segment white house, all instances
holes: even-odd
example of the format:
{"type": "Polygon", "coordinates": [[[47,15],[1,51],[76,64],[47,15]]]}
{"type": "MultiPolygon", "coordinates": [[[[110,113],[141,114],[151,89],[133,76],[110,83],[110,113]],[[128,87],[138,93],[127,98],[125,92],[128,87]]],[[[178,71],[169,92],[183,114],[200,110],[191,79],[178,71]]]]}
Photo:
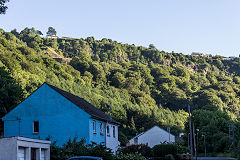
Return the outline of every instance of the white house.
{"type": "Polygon", "coordinates": [[[106,126],[107,126],[106,129],[106,147],[112,149],[112,150],[115,154],[116,152],[120,146],[120,142],[118,140],[118,125],[114,124],[107,123],[106,126]]]}
{"type": "Polygon", "coordinates": [[[4,138],[0,139],[0,160],[33,160],[31,159],[40,160],[50,160],[50,143],[52,142],[45,140],[41,140],[28,138],[22,137],[10,137],[8,138],[4,138]]]}
{"type": "Polygon", "coordinates": [[[57,38],[59,37],[55,35],[47,35],[46,38],[58,39],[57,38]]]}
{"type": "Polygon", "coordinates": [[[145,144],[152,148],[153,147],[158,144],[164,143],[165,142],[170,143],[174,143],[175,141],[175,136],[161,128],[157,126],[155,126],[145,132],[143,132],[129,140],[127,144],[127,146],[141,144],[145,144]]]}

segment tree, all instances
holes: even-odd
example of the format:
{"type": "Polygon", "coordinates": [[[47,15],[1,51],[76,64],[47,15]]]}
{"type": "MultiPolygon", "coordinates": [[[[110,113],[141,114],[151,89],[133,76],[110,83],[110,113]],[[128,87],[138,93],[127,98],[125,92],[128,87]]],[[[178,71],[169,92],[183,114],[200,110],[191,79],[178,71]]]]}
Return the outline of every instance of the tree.
{"type": "Polygon", "coordinates": [[[9,8],[6,6],[5,5],[6,2],[9,2],[9,0],[0,0],[0,14],[5,14],[7,9],[9,8]]]}
{"type": "Polygon", "coordinates": [[[41,31],[37,30],[36,33],[38,35],[43,35],[43,33],[41,31]]]}
{"type": "MultiPolygon", "coordinates": [[[[10,75],[11,74],[7,71],[6,71],[4,67],[0,67],[0,118],[1,118],[16,106],[23,98],[23,91],[22,89],[10,75]]],[[[0,120],[0,132],[2,132],[3,128],[2,122],[0,120]]]]}
{"type": "Polygon", "coordinates": [[[126,79],[120,72],[116,72],[113,76],[112,79],[112,83],[110,83],[114,86],[118,88],[123,88],[125,83],[126,79]]]}
{"type": "Polygon", "coordinates": [[[45,34],[52,36],[57,34],[56,30],[52,27],[49,27],[47,33],[45,34]]]}
{"type": "Polygon", "coordinates": [[[17,37],[19,37],[19,31],[18,33],[16,29],[14,29],[10,32],[13,34],[17,37]]]}
{"type": "MultiPolygon", "coordinates": [[[[197,133],[199,137],[199,149],[198,147],[199,152],[204,153],[203,138],[201,135],[205,135],[207,144],[208,152],[222,152],[220,153],[228,152],[231,145],[230,143],[229,136],[229,123],[231,119],[227,113],[219,110],[215,111],[204,110],[200,109],[202,110],[194,110],[192,113],[192,122],[194,123],[195,127],[199,129],[198,133],[197,133]]],[[[189,130],[188,125],[188,123],[185,124],[186,128],[185,130],[187,131],[189,130]]]]}
{"type": "Polygon", "coordinates": [[[156,46],[155,48],[154,44],[149,44],[149,49],[151,49],[156,50],[156,46]]]}

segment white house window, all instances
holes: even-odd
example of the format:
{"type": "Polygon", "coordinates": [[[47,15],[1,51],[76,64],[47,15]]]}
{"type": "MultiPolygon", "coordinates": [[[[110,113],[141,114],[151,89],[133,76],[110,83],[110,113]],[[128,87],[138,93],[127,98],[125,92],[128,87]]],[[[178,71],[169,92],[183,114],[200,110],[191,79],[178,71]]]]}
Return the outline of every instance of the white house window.
{"type": "Polygon", "coordinates": [[[39,133],[39,121],[33,121],[33,133],[39,133]]]}
{"type": "Polygon", "coordinates": [[[100,135],[103,135],[103,125],[104,124],[100,123],[100,135]]]}
{"type": "Polygon", "coordinates": [[[113,136],[115,139],[115,126],[113,126],[113,136]]]}
{"type": "Polygon", "coordinates": [[[110,136],[110,132],[109,125],[107,125],[107,136],[111,137],[110,136]]]}
{"type": "Polygon", "coordinates": [[[135,138],[134,139],[134,144],[138,144],[138,137],[137,137],[135,138]]]}
{"type": "Polygon", "coordinates": [[[97,121],[93,120],[93,133],[96,134],[96,122],[97,121]]]}

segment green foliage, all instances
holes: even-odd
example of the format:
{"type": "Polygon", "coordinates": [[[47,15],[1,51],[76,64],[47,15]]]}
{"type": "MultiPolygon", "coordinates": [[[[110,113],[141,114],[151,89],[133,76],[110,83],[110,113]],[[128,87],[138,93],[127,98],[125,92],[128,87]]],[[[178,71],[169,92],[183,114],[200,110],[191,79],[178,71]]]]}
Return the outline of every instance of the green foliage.
{"type": "Polygon", "coordinates": [[[72,140],[70,140],[65,144],[61,147],[56,146],[56,144],[55,142],[51,144],[51,149],[50,147],[51,155],[51,159],[54,160],[63,160],[67,159],[71,157],[82,156],[90,156],[101,157],[105,160],[113,160],[114,158],[114,156],[110,149],[106,148],[104,145],[100,144],[101,145],[94,144],[86,145],[85,143],[85,139],[81,139],[81,140],[82,141],[78,142],[76,137],[72,140]]]}
{"type": "Polygon", "coordinates": [[[23,91],[21,87],[11,76],[9,72],[4,68],[6,67],[0,67],[0,117],[2,117],[11,110],[22,100],[23,96],[23,91]]]}
{"type": "MultiPolygon", "coordinates": [[[[199,129],[198,133],[199,143],[199,152],[204,153],[204,142],[203,144],[204,138],[202,135],[205,135],[206,139],[206,143],[208,150],[208,152],[228,152],[231,146],[231,142],[229,139],[229,132],[228,134],[229,123],[231,119],[226,112],[219,111],[219,110],[215,111],[203,110],[194,110],[192,114],[192,122],[196,126],[194,127],[199,129]]],[[[186,131],[188,131],[188,125],[186,122],[186,131]]]]}
{"type": "MultiPolygon", "coordinates": [[[[210,57],[186,55],[175,53],[169,53],[157,50],[152,44],[147,47],[124,44],[109,39],[95,40],[92,36],[85,39],[63,38],[54,39],[41,37],[42,32],[33,28],[26,28],[19,33],[14,29],[10,33],[0,30],[0,66],[4,66],[11,76],[23,89],[24,97],[28,96],[44,82],[48,82],[83,98],[107,113],[106,104],[110,104],[113,118],[121,123],[119,138],[123,144],[130,138],[154,125],[158,125],[163,127],[170,126],[175,136],[184,130],[188,115],[185,110],[188,103],[195,110],[204,110],[203,114],[210,114],[214,111],[220,111],[229,115],[229,120],[237,120],[240,113],[240,83],[239,79],[240,73],[240,59],[236,58],[232,60],[225,60],[220,56],[210,56],[210,57]],[[71,60],[69,64],[59,63],[53,59],[53,52],[61,57],[71,60]],[[210,112],[206,113],[205,110],[210,112]]],[[[211,150],[216,151],[227,150],[229,145],[226,136],[226,132],[221,130],[219,135],[213,135],[220,140],[213,143],[217,148],[211,150]]],[[[209,129],[219,125],[212,120],[207,122],[203,119],[199,119],[199,123],[203,122],[208,124],[209,129]]],[[[225,123],[227,119],[224,115],[223,126],[227,127],[225,123]]]]}
{"type": "Polygon", "coordinates": [[[5,5],[6,2],[9,2],[9,0],[0,0],[0,14],[5,14],[7,9],[9,8],[6,6],[5,5]]]}
{"type": "Polygon", "coordinates": [[[177,145],[173,144],[168,144],[162,143],[164,144],[155,145],[153,148],[153,153],[154,157],[165,157],[165,156],[170,154],[174,156],[176,156],[178,152],[177,153],[178,149],[177,145]]]}
{"type": "Polygon", "coordinates": [[[130,153],[126,154],[120,154],[116,156],[115,160],[146,160],[146,158],[145,157],[135,153],[130,153]]]}
{"type": "Polygon", "coordinates": [[[136,153],[141,155],[147,158],[148,157],[152,157],[153,153],[152,154],[152,149],[146,145],[142,144],[138,145],[133,145],[125,147],[123,147],[120,151],[120,153],[125,154],[127,154],[132,153],[132,154],[136,153]]]}
{"type": "MultiPolygon", "coordinates": [[[[11,76],[9,72],[3,67],[0,66],[0,116],[1,118],[7,113],[15,107],[23,98],[23,91],[21,87],[11,76]]],[[[0,136],[4,135],[3,134],[3,124],[1,119],[0,124],[0,136]]]]}
{"type": "Polygon", "coordinates": [[[49,27],[47,32],[45,33],[48,35],[52,36],[57,34],[56,30],[52,27],[49,27]]]}

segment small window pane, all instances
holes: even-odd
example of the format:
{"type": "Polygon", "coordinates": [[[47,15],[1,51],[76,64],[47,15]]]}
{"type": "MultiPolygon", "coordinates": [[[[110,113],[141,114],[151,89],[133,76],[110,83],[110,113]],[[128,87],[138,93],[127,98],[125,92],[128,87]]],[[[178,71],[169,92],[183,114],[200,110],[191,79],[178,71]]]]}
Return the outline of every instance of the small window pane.
{"type": "Polygon", "coordinates": [[[136,138],[138,137],[134,138],[134,144],[138,144],[138,138],[136,138]]]}
{"type": "Polygon", "coordinates": [[[100,134],[103,135],[103,125],[104,124],[100,123],[100,134]]]}
{"type": "Polygon", "coordinates": [[[96,121],[94,119],[93,124],[93,133],[96,133],[96,121]]]}
{"type": "Polygon", "coordinates": [[[113,136],[115,139],[115,126],[113,126],[113,136]]]}
{"type": "Polygon", "coordinates": [[[35,133],[39,133],[39,121],[34,121],[34,128],[33,132],[35,133]]]}
{"type": "Polygon", "coordinates": [[[109,126],[107,126],[107,136],[110,136],[110,133],[109,126]]]}

